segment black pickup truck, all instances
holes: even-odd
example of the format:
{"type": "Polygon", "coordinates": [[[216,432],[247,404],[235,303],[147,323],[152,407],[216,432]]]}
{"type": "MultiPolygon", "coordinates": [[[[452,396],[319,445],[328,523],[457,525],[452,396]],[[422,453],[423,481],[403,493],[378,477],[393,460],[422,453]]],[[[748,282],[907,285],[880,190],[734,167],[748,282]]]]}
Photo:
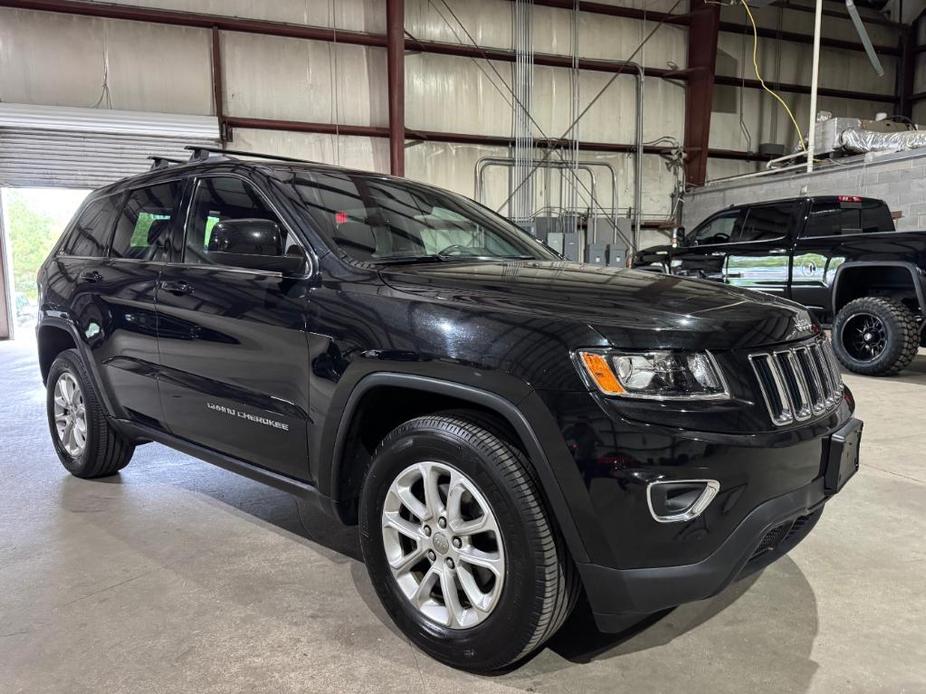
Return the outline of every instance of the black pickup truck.
{"type": "Polygon", "coordinates": [[[909,365],[922,343],[926,257],[926,231],[896,232],[890,210],[882,200],[852,196],[803,197],[729,207],[708,217],[692,231],[676,230],[672,244],[647,248],[636,253],[632,260],[633,267],[691,277],[705,278],[789,298],[807,307],[822,324],[832,327],[832,341],[839,360],[848,370],[869,375],[893,375],[909,365]]]}

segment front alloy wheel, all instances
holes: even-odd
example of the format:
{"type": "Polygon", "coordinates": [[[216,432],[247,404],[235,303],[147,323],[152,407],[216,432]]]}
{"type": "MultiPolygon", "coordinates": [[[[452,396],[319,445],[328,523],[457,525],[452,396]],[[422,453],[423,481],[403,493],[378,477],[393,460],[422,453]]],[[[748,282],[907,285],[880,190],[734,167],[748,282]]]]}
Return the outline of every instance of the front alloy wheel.
{"type": "Polygon", "coordinates": [[[511,434],[485,413],[451,412],[418,417],[399,425],[378,445],[363,483],[359,511],[361,548],[372,584],[392,620],[413,643],[435,658],[451,666],[482,672],[500,669],[536,650],[558,629],[572,610],[579,593],[577,574],[554,522],[548,515],[528,459],[511,434]]]}
{"type": "Polygon", "coordinates": [[[410,465],[395,478],[388,491],[382,513],[383,546],[394,578],[407,600],[427,618],[451,629],[461,629],[475,626],[487,618],[497,606],[504,583],[505,571],[505,552],[495,516],[488,502],[471,479],[448,464],[426,461],[410,465]]]}

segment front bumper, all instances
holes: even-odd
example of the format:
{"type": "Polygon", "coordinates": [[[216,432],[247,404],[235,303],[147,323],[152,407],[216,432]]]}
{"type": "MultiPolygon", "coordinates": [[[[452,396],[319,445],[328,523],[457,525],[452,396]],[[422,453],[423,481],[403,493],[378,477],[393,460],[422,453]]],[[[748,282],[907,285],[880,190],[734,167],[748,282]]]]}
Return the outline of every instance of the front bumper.
{"type": "Polygon", "coordinates": [[[627,625],[629,615],[641,615],[712,596],[740,576],[764,566],[791,549],[810,531],[835,489],[827,477],[828,457],[847,446],[836,443],[842,433],[860,424],[852,418],[853,400],[847,389],[843,402],[833,412],[803,424],[755,434],[715,434],[686,428],[665,417],[662,424],[648,424],[626,420],[607,407],[590,407],[590,394],[538,392],[557,425],[544,430],[565,444],[566,455],[553,458],[568,508],[555,508],[559,517],[567,513],[582,546],[569,542],[593,611],[602,630],[620,630],[627,625]],[[681,482],[687,480],[716,480],[720,491],[702,514],[685,522],[658,522],[647,502],[647,488],[655,482],[681,482]]]}
{"type": "Polygon", "coordinates": [[[804,486],[766,501],[753,509],[712,553],[699,561],[685,565],[622,569],[587,563],[578,565],[598,627],[603,631],[622,631],[627,625],[629,617],[644,615],[684,603],[708,598],[720,592],[732,582],[760,570],[788,552],[809,534],[822,513],[824,504],[837,493],[858,468],[858,448],[862,427],[861,421],[851,419],[826,440],[820,476],[804,486]]]}
{"type": "Polygon", "coordinates": [[[624,630],[630,619],[716,595],[734,581],[763,568],[788,552],[806,536],[817,522],[829,497],[825,494],[823,477],[809,485],[762,504],[751,513],[715,552],[699,562],[687,565],[650,568],[620,569],[591,564],[582,564],[578,566],[599,630],[612,632],[624,630]]]}

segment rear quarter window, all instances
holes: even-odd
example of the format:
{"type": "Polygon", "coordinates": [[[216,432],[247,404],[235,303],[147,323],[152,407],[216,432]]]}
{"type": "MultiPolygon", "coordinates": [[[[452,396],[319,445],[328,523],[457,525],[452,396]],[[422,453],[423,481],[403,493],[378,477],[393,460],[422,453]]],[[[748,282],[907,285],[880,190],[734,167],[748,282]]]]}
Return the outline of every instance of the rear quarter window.
{"type": "Polygon", "coordinates": [[[165,183],[133,189],[128,195],[116,226],[111,251],[111,257],[116,258],[138,260],[157,260],[164,256],[164,250],[182,191],[182,184],[179,180],[165,183]]]}
{"type": "Polygon", "coordinates": [[[59,251],[59,255],[82,257],[105,257],[114,222],[117,212],[117,206],[118,196],[108,196],[90,201],[81,209],[71,227],[59,251]]]}
{"type": "Polygon", "coordinates": [[[832,201],[815,201],[812,205],[803,236],[810,237],[838,236],[852,234],[882,232],[895,230],[893,219],[890,211],[886,204],[878,200],[856,200],[832,201]]]}

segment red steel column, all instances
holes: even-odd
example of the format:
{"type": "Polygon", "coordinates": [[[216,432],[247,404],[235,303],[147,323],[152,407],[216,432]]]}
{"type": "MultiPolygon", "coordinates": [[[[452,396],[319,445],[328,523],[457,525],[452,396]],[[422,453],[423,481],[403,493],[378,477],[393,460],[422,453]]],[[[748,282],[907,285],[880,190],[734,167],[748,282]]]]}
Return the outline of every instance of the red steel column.
{"type": "Polygon", "coordinates": [[[706,178],[710,128],[720,17],[719,4],[707,4],[702,0],[692,0],[688,42],[688,68],[690,72],[686,88],[685,127],[686,180],[689,184],[702,185],[706,178]]]}
{"type": "Polygon", "coordinates": [[[386,10],[387,16],[387,60],[390,157],[391,174],[398,176],[404,176],[405,126],[405,97],[404,52],[405,41],[404,30],[404,0],[387,0],[386,10]]]}
{"type": "Polygon", "coordinates": [[[212,77],[213,97],[215,114],[218,122],[220,136],[220,140],[223,146],[227,141],[227,131],[224,110],[224,94],[222,66],[221,36],[220,31],[217,27],[213,26],[211,31],[212,47],[212,77]]]}

